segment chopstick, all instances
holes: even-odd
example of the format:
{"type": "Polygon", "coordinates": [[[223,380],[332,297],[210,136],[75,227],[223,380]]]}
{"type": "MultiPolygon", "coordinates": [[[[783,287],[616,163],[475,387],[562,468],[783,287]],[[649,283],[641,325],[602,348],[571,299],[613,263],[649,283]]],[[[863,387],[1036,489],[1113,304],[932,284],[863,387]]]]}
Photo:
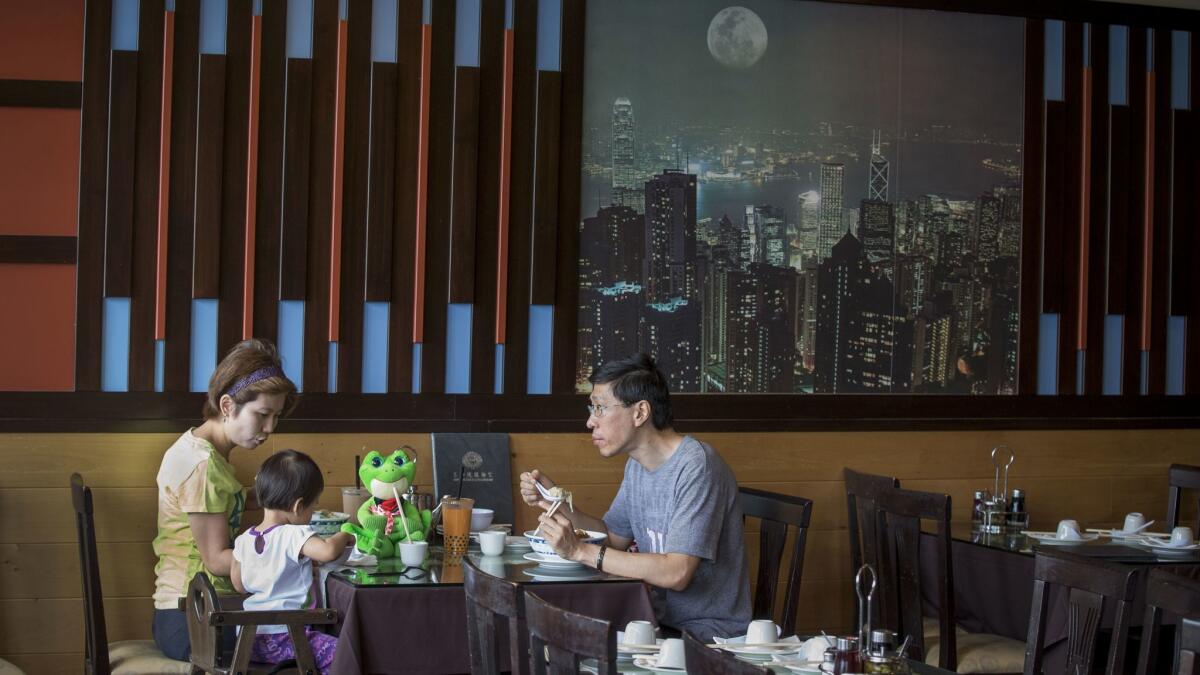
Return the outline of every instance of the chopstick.
{"type": "MultiPolygon", "coordinates": [[[[559,501],[553,504],[546,514],[548,516],[552,516],[557,510],[563,502],[559,501]]],[[[535,536],[540,534],[540,529],[541,523],[539,523],[539,526],[535,529],[534,534],[535,536]]]]}

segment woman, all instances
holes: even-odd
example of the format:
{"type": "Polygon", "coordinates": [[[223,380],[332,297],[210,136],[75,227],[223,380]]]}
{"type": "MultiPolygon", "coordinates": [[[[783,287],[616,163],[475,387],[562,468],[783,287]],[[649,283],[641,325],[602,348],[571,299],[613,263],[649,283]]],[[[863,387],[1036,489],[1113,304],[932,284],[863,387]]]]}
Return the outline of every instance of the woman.
{"type": "Polygon", "coordinates": [[[278,418],[292,409],[297,388],[284,374],[275,346],[266,340],[250,339],[237,344],[225,357],[212,374],[203,411],[204,423],[185,432],[166,452],[158,473],[158,533],[152,545],[157,555],[153,637],[160,650],[170,658],[187,661],[190,654],[186,617],[177,605],[194,575],[203,570],[209,574],[218,592],[234,592],[229,578],[233,556],[231,542],[247,504],[247,492],[237,480],[229,456],[234,447],[252,449],[263,443],[276,427],[278,418]]]}

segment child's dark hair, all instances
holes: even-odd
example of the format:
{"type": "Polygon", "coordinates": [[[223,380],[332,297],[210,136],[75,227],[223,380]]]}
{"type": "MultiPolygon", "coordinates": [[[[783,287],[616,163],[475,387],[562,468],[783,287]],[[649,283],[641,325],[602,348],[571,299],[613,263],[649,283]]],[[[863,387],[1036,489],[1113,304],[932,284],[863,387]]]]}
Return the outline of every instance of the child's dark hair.
{"type": "Polygon", "coordinates": [[[290,511],[298,498],[301,502],[301,506],[307,506],[316,501],[325,486],[321,471],[315,462],[307,454],[291,449],[284,449],[272,455],[263,462],[255,478],[255,485],[258,499],[263,508],[290,511]]]}
{"type": "Polygon", "coordinates": [[[627,407],[645,399],[649,403],[652,413],[651,423],[658,431],[672,427],[673,417],[666,378],[657,367],[654,359],[646,353],[640,353],[627,358],[611,361],[594,370],[589,379],[592,384],[610,384],[612,395],[627,407]]]}

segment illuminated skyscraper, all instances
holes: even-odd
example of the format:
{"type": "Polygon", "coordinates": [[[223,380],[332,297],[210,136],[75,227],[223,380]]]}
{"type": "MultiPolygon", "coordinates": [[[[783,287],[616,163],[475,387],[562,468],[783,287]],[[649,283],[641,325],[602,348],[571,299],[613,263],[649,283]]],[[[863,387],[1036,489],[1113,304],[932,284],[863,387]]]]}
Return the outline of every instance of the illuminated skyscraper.
{"type": "Polygon", "coordinates": [[[831,255],[834,246],[846,232],[842,222],[844,175],[845,167],[839,163],[823,163],[820,169],[820,193],[818,235],[818,259],[823,261],[831,255]]]}
{"type": "Polygon", "coordinates": [[[881,132],[875,129],[872,138],[869,172],[868,199],[883,202],[888,202],[889,170],[889,161],[881,155],[881,132]]]}
{"type": "Polygon", "coordinates": [[[858,236],[862,242],[869,262],[874,265],[881,265],[894,259],[895,223],[892,204],[876,200],[863,200],[860,205],[859,215],[858,236]]]}
{"type": "Polygon", "coordinates": [[[647,303],[642,310],[639,329],[639,349],[652,355],[667,378],[671,391],[700,392],[701,360],[701,316],[697,303],[676,297],[667,302],[659,303],[647,303]]]}
{"type": "Polygon", "coordinates": [[[783,209],[767,204],[758,206],[745,206],[746,230],[750,233],[753,250],[753,262],[779,267],[788,267],[786,220],[786,215],[783,209]]]}
{"type": "Polygon", "coordinates": [[[612,187],[616,190],[632,190],[636,189],[635,162],[636,125],[632,104],[628,98],[620,97],[614,102],[612,117],[612,187]]]}
{"type": "Polygon", "coordinates": [[[668,170],[645,183],[645,248],[642,279],[647,303],[665,303],[677,298],[693,301],[698,299],[698,284],[696,264],[696,176],[679,171],[668,170]]]}

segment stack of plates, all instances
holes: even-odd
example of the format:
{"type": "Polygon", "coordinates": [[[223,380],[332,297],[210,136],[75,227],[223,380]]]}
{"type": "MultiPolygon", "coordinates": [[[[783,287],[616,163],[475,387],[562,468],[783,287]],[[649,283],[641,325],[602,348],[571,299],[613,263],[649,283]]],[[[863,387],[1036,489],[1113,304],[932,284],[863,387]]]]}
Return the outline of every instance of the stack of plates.
{"type": "Polygon", "coordinates": [[[795,635],[782,639],[770,646],[749,645],[745,644],[745,635],[727,639],[715,638],[715,642],[721,643],[721,649],[733,653],[746,660],[761,662],[771,661],[775,656],[797,654],[800,650],[803,642],[795,635]]]}
{"type": "Polygon", "coordinates": [[[579,562],[567,560],[555,555],[547,555],[534,552],[524,554],[523,558],[538,563],[535,567],[523,570],[524,574],[538,580],[548,581],[553,580],[574,580],[594,578],[598,573],[579,562]]]}
{"type": "MultiPolygon", "coordinates": [[[[617,631],[617,644],[618,660],[625,662],[632,662],[635,656],[640,656],[649,655],[657,653],[657,649],[646,646],[644,647],[628,647],[623,644],[624,640],[624,631],[617,631]]],[[[662,645],[663,639],[661,638],[656,638],[656,644],[662,645]]]]}

